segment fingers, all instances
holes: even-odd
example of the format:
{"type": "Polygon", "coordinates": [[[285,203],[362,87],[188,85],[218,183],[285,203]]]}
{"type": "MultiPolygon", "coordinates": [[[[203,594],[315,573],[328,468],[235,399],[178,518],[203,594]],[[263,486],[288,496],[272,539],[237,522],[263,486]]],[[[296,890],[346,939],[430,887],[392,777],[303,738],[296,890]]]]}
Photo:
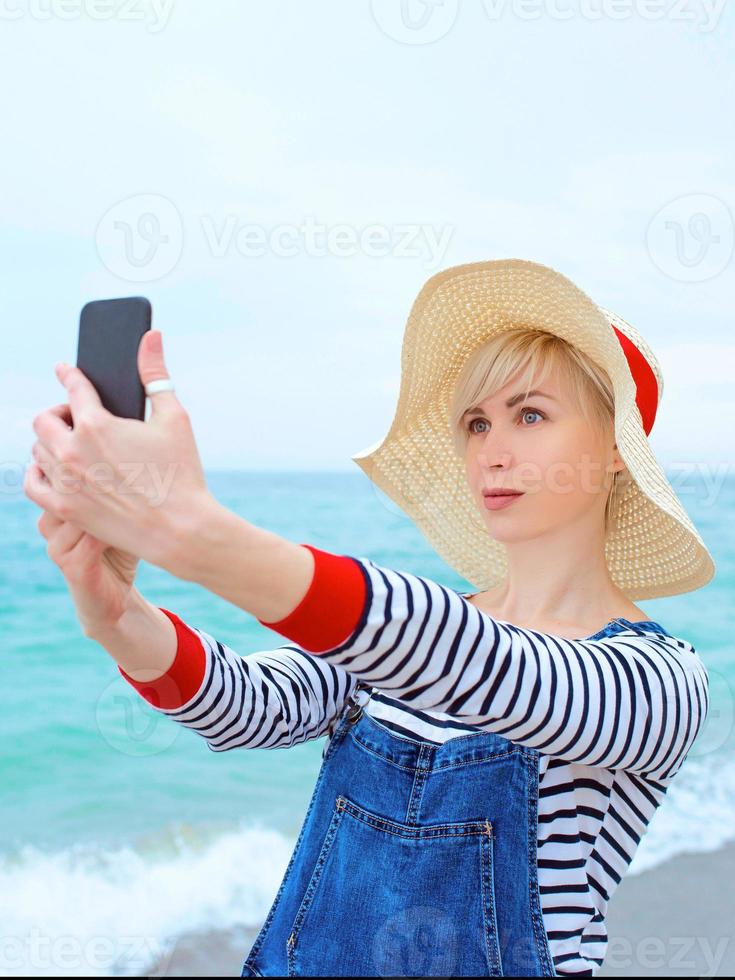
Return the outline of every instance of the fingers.
{"type": "Polygon", "coordinates": [[[56,371],[57,377],[67,390],[70,405],[74,415],[89,413],[94,414],[104,409],[98,393],[92,383],[79,368],[65,364],[56,371]]]}
{"type": "Polygon", "coordinates": [[[60,403],[60,404],[53,406],[47,410],[51,414],[55,415],[67,424],[71,428],[73,425],[73,421],[70,404],[66,403],[60,403]]]}
{"type": "MultiPolygon", "coordinates": [[[[72,551],[77,546],[84,536],[85,532],[77,526],[69,522],[57,518],[48,511],[43,511],[37,522],[38,529],[43,538],[53,545],[54,556],[65,555],[72,551]]],[[[109,545],[87,534],[87,544],[94,551],[104,552],[109,545]]]]}
{"type": "Polygon", "coordinates": [[[65,522],[51,534],[48,540],[47,549],[48,555],[56,562],[61,560],[79,544],[85,532],[76,526],[67,522],[65,522]]]}
{"type": "Polygon", "coordinates": [[[50,482],[46,479],[45,475],[37,463],[33,462],[28,467],[24,481],[24,490],[27,496],[43,508],[42,495],[49,492],[51,488],[50,482]]]}
{"type": "Polygon", "coordinates": [[[77,526],[71,523],[57,518],[47,511],[43,511],[37,522],[38,529],[42,536],[50,543],[54,543],[55,547],[62,552],[69,550],[77,543],[85,532],[77,526]]]}
{"type": "Polygon", "coordinates": [[[42,412],[34,418],[32,426],[40,441],[58,456],[61,450],[73,436],[71,407],[67,404],[59,404],[42,412]]]}
{"type": "Polygon", "coordinates": [[[65,495],[57,493],[53,485],[47,478],[36,462],[32,462],[27,468],[22,487],[25,496],[42,509],[53,513],[64,519],[64,510],[67,506],[65,495]]]}
{"type": "MultiPolygon", "coordinates": [[[[165,363],[162,340],[162,335],[160,331],[153,330],[145,332],[141,340],[138,351],[138,368],[141,381],[144,386],[152,382],[160,380],[170,381],[170,376],[165,363]]],[[[147,395],[151,401],[153,414],[183,408],[173,390],[164,390],[147,395]]]]}
{"type": "Polygon", "coordinates": [[[104,543],[89,535],[76,525],[56,518],[45,510],[37,522],[38,529],[47,542],[46,550],[49,557],[62,571],[70,582],[73,568],[68,565],[70,557],[74,551],[73,562],[79,561],[84,564],[101,556],[107,547],[104,543]]]}
{"type": "Polygon", "coordinates": [[[44,539],[48,539],[55,531],[65,523],[59,519],[55,517],[49,512],[44,510],[38,520],[37,525],[39,531],[44,539]]]}
{"type": "MultiPolygon", "coordinates": [[[[61,485],[63,489],[63,483],[59,484],[59,478],[63,481],[65,474],[65,468],[43,444],[37,441],[32,448],[32,455],[36,462],[36,466],[42,476],[45,487],[49,490],[59,491],[61,485]]],[[[50,497],[44,509],[53,509],[50,497]]]]}
{"type": "Polygon", "coordinates": [[[32,450],[32,454],[39,468],[43,473],[46,478],[50,481],[56,461],[49,451],[37,440],[33,445],[32,450]]]}
{"type": "MultiPolygon", "coordinates": [[[[37,463],[32,468],[33,472],[28,475],[29,482],[34,486],[36,490],[50,487],[53,470],[56,460],[48,447],[39,438],[32,447],[32,454],[37,463]]],[[[38,433],[39,427],[45,432],[49,424],[57,431],[59,426],[63,432],[69,435],[72,431],[72,419],[70,407],[67,403],[61,403],[50,408],[34,419],[33,427],[38,433]]]]}

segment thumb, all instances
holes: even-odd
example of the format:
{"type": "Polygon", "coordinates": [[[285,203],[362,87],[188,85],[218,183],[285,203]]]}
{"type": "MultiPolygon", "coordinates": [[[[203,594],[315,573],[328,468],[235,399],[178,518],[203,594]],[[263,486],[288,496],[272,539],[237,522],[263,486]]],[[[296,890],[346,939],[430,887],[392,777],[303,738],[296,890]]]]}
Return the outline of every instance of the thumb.
{"type": "MultiPolygon", "coordinates": [[[[139,346],[138,355],[138,368],[141,381],[144,386],[154,381],[170,378],[165,362],[164,357],[161,332],[149,330],[144,333],[139,346]]],[[[179,403],[174,391],[161,391],[148,395],[152,403],[152,409],[154,413],[169,405],[179,403]]]]}

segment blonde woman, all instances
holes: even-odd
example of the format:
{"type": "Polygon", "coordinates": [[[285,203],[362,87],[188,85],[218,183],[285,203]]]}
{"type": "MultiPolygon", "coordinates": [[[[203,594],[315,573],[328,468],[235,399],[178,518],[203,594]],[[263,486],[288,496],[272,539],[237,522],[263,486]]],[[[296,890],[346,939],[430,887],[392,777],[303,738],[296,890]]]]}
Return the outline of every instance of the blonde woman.
{"type": "MultiPolygon", "coordinates": [[[[79,370],[60,371],[71,401],[36,418],[35,464],[27,479],[26,494],[46,509],[38,524],[67,579],[85,634],[98,640],[118,662],[122,675],[158,710],[201,735],[214,752],[243,747],[285,747],[327,734],[322,765],[290,864],[266,920],[243,965],[242,975],[595,975],[605,958],[607,907],[653,815],[702,727],[708,708],[708,673],[691,643],[647,617],[634,600],[690,592],[711,580],[715,565],[647,443],[662,393],[661,368],[635,328],[597,305],[563,275],[538,263],[504,259],[450,268],[428,279],[412,307],[404,337],[400,399],[387,438],[353,459],[414,521],[440,555],[479,591],[463,595],[428,578],[284,539],[225,510],[207,491],[187,415],[171,390],[152,389],[154,415],[143,425],[107,415],[79,370]],[[146,601],[132,584],[139,556],[226,598],[290,641],[277,649],[240,656],[205,631],[146,601]],[[129,457],[180,468],[163,505],[147,506],[153,483],[135,495],[97,492],[87,473],[100,457],[114,467],[129,457]],[[53,489],[53,470],[61,460],[79,474],[79,493],[63,497],[53,489]]],[[[140,371],[143,383],[168,378],[162,354],[141,348],[140,371]]]]}

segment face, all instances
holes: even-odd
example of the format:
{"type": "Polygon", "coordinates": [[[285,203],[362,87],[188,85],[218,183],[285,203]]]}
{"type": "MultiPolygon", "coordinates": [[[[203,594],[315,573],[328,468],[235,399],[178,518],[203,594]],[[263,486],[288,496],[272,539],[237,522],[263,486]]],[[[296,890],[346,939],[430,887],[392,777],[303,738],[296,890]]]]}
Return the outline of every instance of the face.
{"type": "Polygon", "coordinates": [[[585,521],[592,527],[603,528],[605,503],[613,472],[625,466],[616,451],[612,429],[607,438],[600,438],[571,398],[563,382],[552,373],[540,384],[532,384],[529,389],[544,392],[525,397],[519,374],[502,389],[480,402],[475,413],[467,412],[462,421],[467,434],[465,465],[470,488],[479,510],[493,538],[507,542],[527,540],[564,525],[585,521]],[[524,491],[521,495],[496,501],[497,507],[489,504],[482,491],[501,488],[524,491]]]}

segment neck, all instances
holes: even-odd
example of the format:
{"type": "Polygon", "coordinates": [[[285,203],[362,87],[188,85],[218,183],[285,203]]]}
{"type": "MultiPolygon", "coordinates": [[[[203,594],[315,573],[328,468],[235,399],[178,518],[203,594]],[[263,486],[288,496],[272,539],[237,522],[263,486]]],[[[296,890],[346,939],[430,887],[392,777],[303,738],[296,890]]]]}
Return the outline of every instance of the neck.
{"type": "Polygon", "coordinates": [[[558,527],[533,540],[509,543],[507,547],[508,566],[506,580],[492,593],[492,601],[498,618],[516,623],[601,623],[610,615],[619,615],[614,610],[627,609],[631,603],[610,577],[604,555],[604,534],[600,531],[591,533],[589,522],[581,522],[577,525],[558,527]]]}

